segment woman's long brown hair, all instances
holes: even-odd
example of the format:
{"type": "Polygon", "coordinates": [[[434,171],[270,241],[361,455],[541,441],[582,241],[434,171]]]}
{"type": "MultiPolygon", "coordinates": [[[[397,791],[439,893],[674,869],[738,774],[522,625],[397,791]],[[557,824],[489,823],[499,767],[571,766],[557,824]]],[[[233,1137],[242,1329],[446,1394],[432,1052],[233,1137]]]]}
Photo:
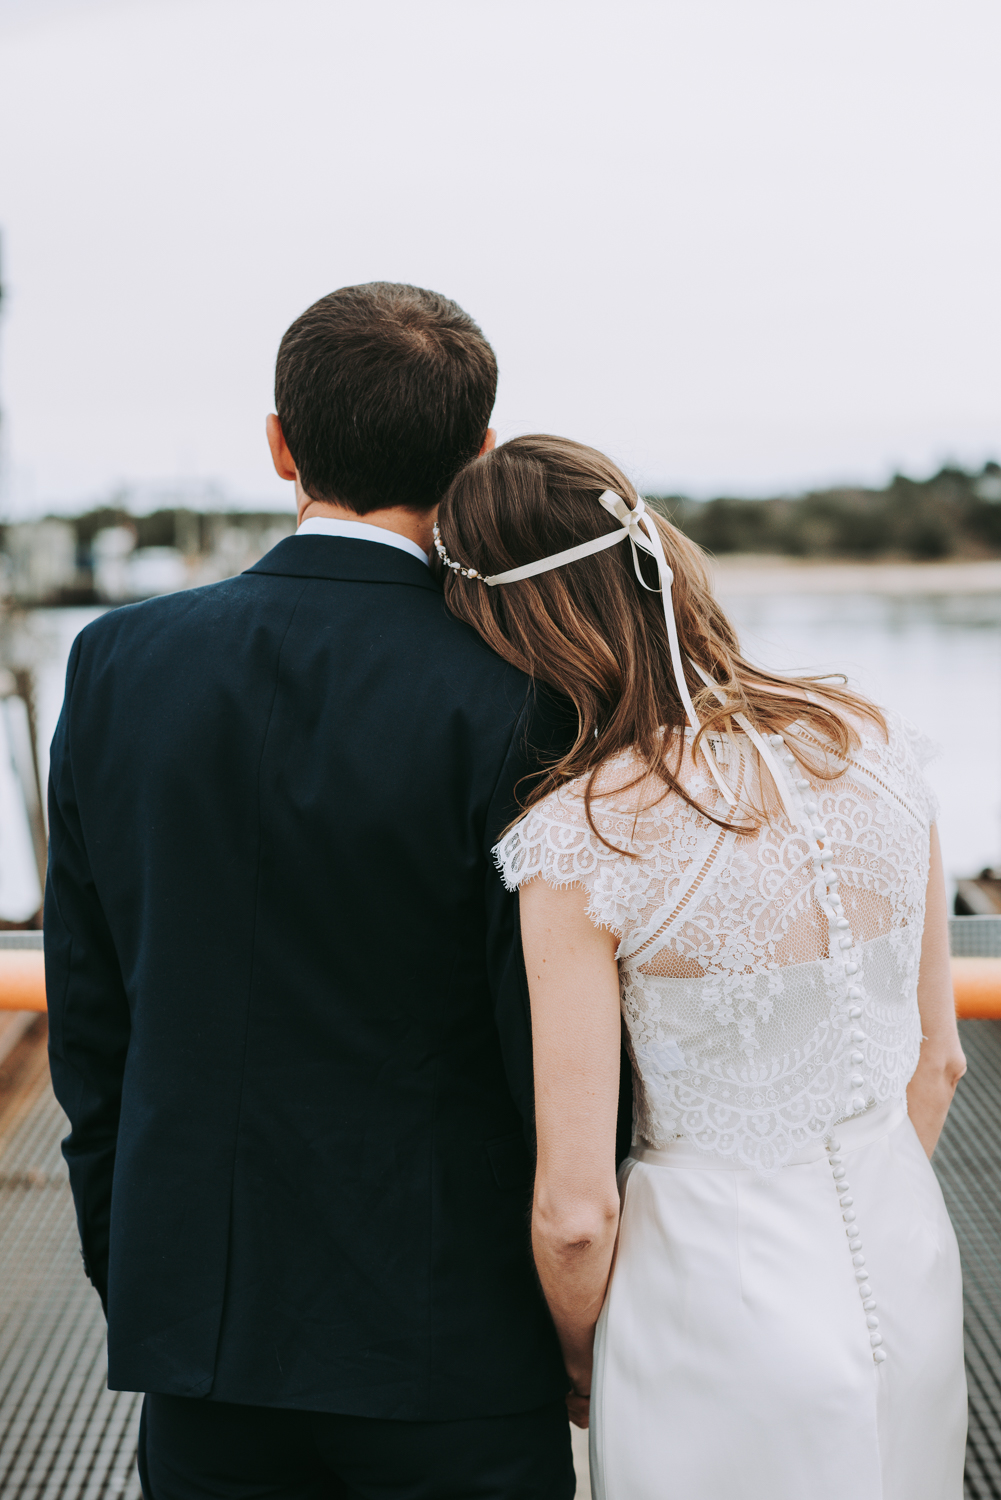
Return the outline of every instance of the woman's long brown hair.
{"type": "MultiPolygon", "coordinates": [[[[447,606],[504,659],[573,702],[579,726],[574,745],[535,784],[524,805],[530,806],[561,784],[584,777],[589,822],[595,775],[608,759],[631,747],[659,781],[720,826],[750,833],[767,813],[748,808],[749,819],[739,823],[706,811],[678,781],[684,745],[685,712],[673,677],[661,594],[643,589],[635,577],[629,543],[623,544],[519,582],[491,587],[441,566],[447,606]]],[[[614,463],[598,451],[568,439],[533,434],[514,439],[472,461],[451,483],[438,512],[440,535],[450,559],[488,576],[544,558],[620,527],[597,501],[607,488],[634,506],[638,493],[614,463]]],[[[838,774],[860,738],[845,714],[865,715],[886,729],[880,710],[845,685],[845,678],[779,676],[747,662],[741,654],[736,632],[715,598],[704,553],[659,515],[656,521],[673,577],[673,604],[687,684],[702,726],[700,737],[732,729],[731,714],[743,713],[762,734],[784,732],[792,752],[813,775],[830,779],[838,774]],[[727,702],[723,706],[690,666],[693,660],[718,684],[727,702]]],[[[656,565],[643,557],[644,578],[656,587],[656,565]]]]}

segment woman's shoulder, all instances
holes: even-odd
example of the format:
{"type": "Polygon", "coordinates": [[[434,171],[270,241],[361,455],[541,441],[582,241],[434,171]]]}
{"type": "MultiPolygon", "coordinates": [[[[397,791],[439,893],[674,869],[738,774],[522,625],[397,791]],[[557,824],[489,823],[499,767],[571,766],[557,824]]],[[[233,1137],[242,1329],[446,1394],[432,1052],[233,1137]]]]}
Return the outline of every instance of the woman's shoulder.
{"type": "Polygon", "coordinates": [[[612,856],[612,850],[603,850],[600,834],[614,836],[625,819],[631,827],[635,817],[638,784],[648,777],[644,762],[631,750],[624,751],[606,761],[595,771],[557,785],[530,807],[502,838],[494,852],[506,884],[512,889],[537,873],[558,873],[565,870],[567,881],[592,866],[605,854],[612,856]]]}
{"type": "MultiPolygon", "coordinates": [[[[604,760],[594,771],[566,782],[549,793],[537,806],[554,813],[563,810],[575,816],[580,816],[586,800],[590,800],[593,810],[634,815],[649,799],[651,774],[645,761],[636,749],[628,748],[604,760]]],[[[657,782],[663,793],[664,783],[657,782]]]]}
{"type": "Polygon", "coordinates": [[[848,718],[858,737],[858,743],[851,756],[851,762],[896,798],[905,802],[924,821],[931,823],[938,816],[938,801],[925,776],[925,768],[940,755],[940,745],[897,709],[882,707],[877,714],[852,713],[848,718]]]}
{"type": "MultiPolygon", "coordinates": [[[[609,759],[593,774],[563,783],[530,808],[499,842],[493,853],[505,886],[512,891],[538,877],[554,887],[579,885],[588,893],[588,914],[596,926],[607,928],[620,937],[637,923],[655,879],[656,842],[645,822],[643,808],[652,795],[649,770],[641,757],[629,749],[609,759]]],[[[658,783],[661,798],[667,789],[662,782],[658,783]]]]}
{"type": "Polygon", "coordinates": [[[941,752],[941,747],[936,740],[921,729],[899,710],[890,708],[882,710],[887,726],[886,735],[879,737],[897,757],[906,759],[922,772],[941,752]]]}
{"type": "Polygon", "coordinates": [[[506,887],[512,891],[539,876],[552,886],[581,885],[588,891],[591,920],[621,936],[635,925],[664,875],[663,865],[670,847],[678,857],[692,858],[692,831],[686,836],[677,824],[680,811],[697,818],[692,808],[649,769],[644,758],[631,749],[605,760],[594,774],[561,784],[528,810],[495,847],[494,855],[506,887]]]}
{"type": "Polygon", "coordinates": [[[537,838],[541,832],[552,829],[585,832],[602,837],[619,846],[616,852],[640,852],[664,817],[675,795],[660,777],[651,772],[645,760],[636,750],[629,748],[606,759],[595,770],[558,785],[531,807],[511,830],[528,839],[537,838]]]}

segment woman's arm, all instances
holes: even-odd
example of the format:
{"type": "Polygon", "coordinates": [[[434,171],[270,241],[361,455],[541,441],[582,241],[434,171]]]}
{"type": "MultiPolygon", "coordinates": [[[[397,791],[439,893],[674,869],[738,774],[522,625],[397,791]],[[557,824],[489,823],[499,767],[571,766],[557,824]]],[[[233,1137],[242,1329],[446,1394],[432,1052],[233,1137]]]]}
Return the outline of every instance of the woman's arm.
{"type": "Polygon", "coordinates": [[[531,1001],[538,1159],[532,1219],[532,1242],[538,1274],[556,1326],[573,1391],[567,1400],[572,1421],[587,1427],[594,1330],[604,1297],[617,1232],[619,1204],[615,1172],[615,1141],[621,1031],[619,985],[613,934],[596,928],[586,914],[587,895],[579,885],[554,889],[538,878],[521,888],[520,899],[522,937],[531,1001]]]}
{"type": "Polygon", "coordinates": [[[918,985],[918,999],[923,1038],[918,1066],[907,1089],[908,1112],[926,1153],[931,1156],[941,1131],[958,1082],[966,1070],[966,1062],[959,1039],[950,970],[947,897],[937,826],[931,825],[930,862],[918,985]]]}

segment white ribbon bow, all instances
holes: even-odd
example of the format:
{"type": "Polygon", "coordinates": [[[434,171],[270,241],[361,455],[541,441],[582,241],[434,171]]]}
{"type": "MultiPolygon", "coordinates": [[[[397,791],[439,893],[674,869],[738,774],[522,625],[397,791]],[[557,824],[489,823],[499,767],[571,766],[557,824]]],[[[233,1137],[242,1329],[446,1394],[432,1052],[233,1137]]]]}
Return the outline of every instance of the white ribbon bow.
{"type": "Polygon", "coordinates": [[[634,507],[628,506],[623,498],[610,491],[605,491],[598,501],[622,526],[630,542],[635,574],[641,585],[649,591],[653,591],[643,578],[637,553],[637,547],[652,557],[657,555],[647,528],[651,534],[656,532],[655,524],[647,518],[647,509],[643,498],[638,496],[634,507]]]}

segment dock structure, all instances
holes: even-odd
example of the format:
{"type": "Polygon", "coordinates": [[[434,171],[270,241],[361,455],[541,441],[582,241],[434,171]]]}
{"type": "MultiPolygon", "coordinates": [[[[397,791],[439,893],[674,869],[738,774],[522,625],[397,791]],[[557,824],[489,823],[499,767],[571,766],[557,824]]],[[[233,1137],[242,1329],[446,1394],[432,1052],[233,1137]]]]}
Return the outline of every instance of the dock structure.
{"type": "MultiPolygon", "coordinates": [[[[13,1043],[0,1061],[0,1492],[5,1500],[142,1500],[134,1458],[141,1396],[106,1390],[105,1324],[99,1300],[83,1273],[68,1178],[58,1145],[68,1125],[51,1091],[47,1065],[45,1016],[36,1014],[16,1030],[0,1029],[0,1054],[7,1036],[13,1043]]],[[[970,1500],[1001,1500],[1001,1020],[973,1020],[959,1023],[970,1071],[961,1085],[934,1162],[959,1239],[965,1282],[967,1366],[970,1396],[970,1422],[965,1491],[970,1500]]],[[[578,1489],[580,1500],[590,1493],[585,1472],[578,1489]]],[[[579,1463],[586,1450],[579,1443],[574,1447],[579,1463]]]]}

